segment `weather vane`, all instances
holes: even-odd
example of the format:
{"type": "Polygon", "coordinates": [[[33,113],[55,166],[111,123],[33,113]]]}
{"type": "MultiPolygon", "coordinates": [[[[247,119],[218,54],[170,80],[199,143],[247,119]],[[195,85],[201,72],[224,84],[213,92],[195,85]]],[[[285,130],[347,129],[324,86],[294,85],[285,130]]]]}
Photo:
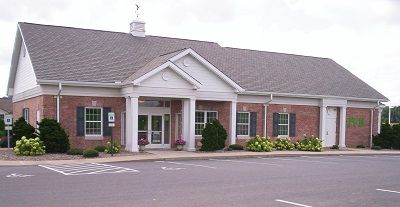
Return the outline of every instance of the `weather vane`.
{"type": "Polygon", "coordinates": [[[140,6],[138,4],[134,4],[136,5],[135,15],[136,14],[137,19],[139,19],[139,10],[140,6]]]}

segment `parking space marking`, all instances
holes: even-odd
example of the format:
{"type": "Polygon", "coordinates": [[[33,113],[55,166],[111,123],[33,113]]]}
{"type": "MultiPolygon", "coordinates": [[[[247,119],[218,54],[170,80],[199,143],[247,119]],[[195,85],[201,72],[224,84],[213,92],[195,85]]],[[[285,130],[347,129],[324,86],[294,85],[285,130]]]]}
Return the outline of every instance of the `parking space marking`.
{"type": "Polygon", "coordinates": [[[273,163],[257,162],[248,161],[234,160],[217,159],[210,159],[208,160],[217,161],[226,162],[241,163],[253,164],[264,165],[279,166],[283,166],[278,164],[273,163]]]}
{"type": "Polygon", "coordinates": [[[400,194],[400,192],[398,191],[389,190],[381,189],[375,189],[378,191],[387,192],[400,194]]]}
{"type": "Polygon", "coordinates": [[[210,166],[202,165],[187,163],[174,162],[168,161],[156,161],[154,162],[163,163],[167,163],[179,165],[185,165],[189,166],[200,167],[212,169],[216,169],[216,167],[210,166]]]}
{"type": "Polygon", "coordinates": [[[83,175],[100,174],[113,173],[134,172],[138,172],[140,171],[134,169],[104,164],[94,163],[90,163],[86,164],[76,164],[54,165],[38,165],[41,167],[60,173],[64,175],[83,175]]]}
{"type": "Polygon", "coordinates": [[[296,206],[307,207],[313,207],[308,205],[307,205],[293,202],[279,199],[274,200],[278,202],[294,205],[296,206]]]}
{"type": "Polygon", "coordinates": [[[308,160],[297,159],[283,158],[267,158],[259,157],[259,159],[272,159],[279,160],[290,161],[305,162],[317,163],[330,164],[341,164],[337,162],[324,161],[308,160]]]}

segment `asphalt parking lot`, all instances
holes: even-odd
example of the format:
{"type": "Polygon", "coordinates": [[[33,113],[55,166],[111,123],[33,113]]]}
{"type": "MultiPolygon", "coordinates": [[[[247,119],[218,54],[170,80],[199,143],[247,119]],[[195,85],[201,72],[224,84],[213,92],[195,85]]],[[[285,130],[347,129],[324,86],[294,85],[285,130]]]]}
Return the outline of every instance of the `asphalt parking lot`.
{"type": "Polygon", "coordinates": [[[0,167],[0,206],[156,206],[275,206],[280,207],[301,206],[305,207],[374,206],[400,206],[400,156],[389,156],[344,156],[257,158],[165,161],[109,163],[105,164],[94,163],[82,164],[5,167],[0,167]]]}

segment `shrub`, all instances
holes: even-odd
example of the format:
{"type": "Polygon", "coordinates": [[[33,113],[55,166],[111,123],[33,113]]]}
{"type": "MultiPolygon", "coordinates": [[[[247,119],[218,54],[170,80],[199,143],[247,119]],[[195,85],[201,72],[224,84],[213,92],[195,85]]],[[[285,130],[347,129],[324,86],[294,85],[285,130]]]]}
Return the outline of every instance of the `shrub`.
{"type": "Polygon", "coordinates": [[[339,146],[335,144],[336,145],[331,146],[330,149],[339,149],[339,146]]]}
{"type": "Polygon", "coordinates": [[[395,135],[391,126],[387,123],[386,123],[382,125],[381,129],[381,133],[373,137],[373,145],[380,146],[381,148],[388,149],[392,148],[392,144],[394,139],[395,139],[395,135]]]}
{"type": "Polygon", "coordinates": [[[46,147],[47,152],[60,153],[64,153],[68,151],[70,147],[68,136],[65,131],[57,121],[53,119],[49,119],[45,118],[39,124],[39,137],[44,143],[46,147]]]}
{"type": "Polygon", "coordinates": [[[202,145],[200,149],[202,151],[211,151],[220,150],[224,148],[225,146],[225,141],[227,137],[227,135],[226,131],[223,127],[218,120],[213,120],[212,122],[208,122],[202,132],[202,137],[201,141],[200,141],[202,145]]]}
{"type": "Polygon", "coordinates": [[[99,152],[93,149],[87,149],[83,151],[83,157],[89,158],[92,157],[97,157],[99,156],[99,152]]]}
{"type": "Polygon", "coordinates": [[[295,147],[293,143],[291,142],[289,138],[279,138],[275,140],[274,145],[273,145],[276,150],[293,150],[295,147]]]}
{"type": "Polygon", "coordinates": [[[5,130],[5,125],[4,120],[0,118],[0,132],[5,130]]]}
{"type": "Polygon", "coordinates": [[[379,146],[372,146],[371,149],[376,150],[380,150],[383,149],[379,146]]]}
{"type": "Polygon", "coordinates": [[[243,150],[244,148],[242,145],[238,144],[231,144],[233,145],[229,145],[228,149],[231,150],[243,150]]]}
{"type": "Polygon", "coordinates": [[[392,148],[396,149],[400,149],[400,124],[396,124],[395,126],[394,124],[392,128],[394,136],[393,137],[392,144],[392,148]]]}
{"type": "Polygon", "coordinates": [[[360,144],[355,147],[357,148],[365,148],[365,146],[361,144],[360,144]]]}
{"type": "Polygon", "coordinates": [[[103,145],[99,145],[94,148],[94,149],[99,152],[104,152],[105,151],[107,147],[103,145]]]}
{"type": "Polygon", "coordinates": [[[41,155],[45,154],[45,146],[44,146],[42,141],[38,138],[33,138],[27,139],[26,137],[22,137],[21,140],[17,140],[16,142],[16,146],[14,148],[14,153],[17,155],[34,156],[41,155]]]}
{"type": "Polygon", "coordinates": [[[104,151],[105,153],[112,154],[119,153],[120,151],[120,146],[115,142],[107,142],[107,146],[105,150],[104,151]]]}
{"type": "Polygon", "coordinates": [[[72,148],[68,150],[67,153],[69,155],[83,155],[83,150],[78,148],[72,148]]]}
{"type": "Polygon", "coordinates": [[[35,132],[35,128],[33,127],[28,123],[27,123],[23,117],[21,117],[15,121],[13,125],[13,138],[10,145],[15,146],[16,141],[21,139],[23,137],[36,137],[35,132]]]}
{"type": "Polygon", "coordinates": [[[261,152],[268,152],[272,151],[273,145],[273,144],[270,138],[268,137],[261,137],[257,135],[256,137],[251,139],[247,141],[246,145],[246,149],[250,151],[261,152]]]}
{"type": "Polygon", "coordinates": [[[296,142],[295,145],[296,149],[300,150],[301,151],[316,151],[320,152],[323,151],[322,144],[322,140],[317,137],[313,136],[305,136],[303,140],[296,142]]]}

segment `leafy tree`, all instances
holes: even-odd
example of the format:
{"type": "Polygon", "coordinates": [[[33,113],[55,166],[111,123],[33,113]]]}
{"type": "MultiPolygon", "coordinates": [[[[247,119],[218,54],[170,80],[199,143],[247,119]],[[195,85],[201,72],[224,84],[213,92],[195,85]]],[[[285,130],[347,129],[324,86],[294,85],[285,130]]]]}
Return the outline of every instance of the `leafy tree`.
{"type": "Polygon", "coordinates": [[[67,134],[65,131],[57,121],[53,119],[49,119],[45,118],[39,124],[39,138],[43,141],[45,146],[46,146],[46,152],[53,153],[63,153],[67,152],[70,148],[69,139],[67,134]]]}
{"type": "Polygon", "coordinates": [[[4,120],[0,118],[0,131],[4,131],[5,129],[5,127],[4,120]]]}
{"type": "Polygon", "coordinates": [[[214,120],[214,121],[207,123],[202,133],[202,141],[201,139],[202,146],[200,150],[203,151],[213,151],[223,149],[225,146],[225,141],[227,137],[227,135],[226,131],[223,127],[218,120],[214,120]]]}
{"type": "MultiPolygon", "coordinates": [[[[400,123],[400,106],[396,106],[392,108],[391,109],[391,123],[400,123]]],[[[383,109],[382,114],[382,123],[384,123],[388,122],[389,107],[387,106],[383,109]]]]}
{"type": "Polygon", "coordinates": [[[27,123],[23,117],[21,117],[15,121],[13,125],[13,137],[11,142],[12,146],[15,146],[16,141],[19,140],[24,136],[29,139],[30,138],[34,138],[36,137],[35,132],[35,128],[28,123],[27,123]]]}

